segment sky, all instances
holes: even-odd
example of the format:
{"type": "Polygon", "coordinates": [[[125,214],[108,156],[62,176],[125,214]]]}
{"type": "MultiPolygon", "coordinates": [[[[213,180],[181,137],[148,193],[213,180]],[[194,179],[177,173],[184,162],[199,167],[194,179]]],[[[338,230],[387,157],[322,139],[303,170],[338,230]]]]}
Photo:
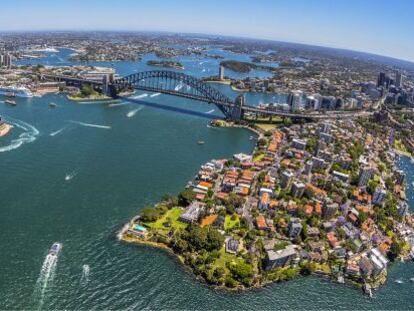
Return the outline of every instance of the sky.
{"type": "Polygon", "coordinates": [[[0,31],[53,30],[122,30],[186,32],[237,36],[311,44],[362,51],[414,61],[414,0],[236,0],[209,0],[205,1],[187,0],[74,0],[67,1],[51,0],[2,0],[0,4],[0,31]]]}

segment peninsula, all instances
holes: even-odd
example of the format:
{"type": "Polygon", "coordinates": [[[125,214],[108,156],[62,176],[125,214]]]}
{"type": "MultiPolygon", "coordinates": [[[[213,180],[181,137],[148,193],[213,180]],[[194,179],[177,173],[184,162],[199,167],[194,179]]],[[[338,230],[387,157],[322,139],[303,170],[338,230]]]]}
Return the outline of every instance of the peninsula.
{"type": "Polygon", "coordinates": [[[260,70],[273,71],[276,69],[269,66],[259,65],[253,63],[237,61],[235,60],[226,60],[220,62],[220,65],[226,68],[236,72],[243,73],[247,73],[251,71],[252,70],[260,70]]]}
{"type": "Polygon", "coordinates": [[[385,282],[389,264],[398,258],[407,259],[412,255],[411,242],[414,235],[413,218],[405,198],[405,173],[394,166],[397,156],[393,148],[393,129],[386,122],[376,123],[374,119],[368,121],[360,119],[286,126],[260,133],[253,154],[235,154],[232,159],[214,160],[202,165],[195,179],[177,196],[165,195],[160,203],[142,210],[121,230],[120,237],[124,241],[150,245],[170,250],[198,276],[214,286],[231,289],[246,289],[309,274],[323,275],[342,283],[347,281],[369,292],[385,282]]]}

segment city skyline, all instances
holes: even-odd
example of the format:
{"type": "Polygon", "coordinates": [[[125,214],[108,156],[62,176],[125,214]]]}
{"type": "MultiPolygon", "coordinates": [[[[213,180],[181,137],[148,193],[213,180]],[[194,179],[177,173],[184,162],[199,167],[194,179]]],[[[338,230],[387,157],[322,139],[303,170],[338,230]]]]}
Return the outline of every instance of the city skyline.
{"type": "Polygon", "coordinates": [[[14,13],[3,16],[0,22],[0,31],[83,30],[165,31],[174,32],[185,32],[256,38],[316,45],[360,51],[406,60],[414,62],[414,44],[410,43],[410,29],[414,28],[414,23],[409,15],[414,7],[414,3],[404,0],[393,1],[392,3],[369,0],[362,2],[354,0],[339,3],[329,0],[305,1],[301,0],[294,3],[277,2],[265,0],[258,3],[238,3],[234,1],[211,1],[201,8],[186,0],[181,0],[170,3],[162,0],[133,2],[129,0],[118,1],[114,7],[113,2],[95,0],[84,2],[77,0],[68,3],[58,3],[47,0],[33,2],[25,0],[19,0],[2,4],[4,11],[14,13]]]}

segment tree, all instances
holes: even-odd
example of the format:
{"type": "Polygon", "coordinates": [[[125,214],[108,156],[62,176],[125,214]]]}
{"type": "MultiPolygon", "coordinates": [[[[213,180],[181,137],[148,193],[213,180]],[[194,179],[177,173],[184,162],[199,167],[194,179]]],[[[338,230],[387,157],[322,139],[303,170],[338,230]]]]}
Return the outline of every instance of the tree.
{"type": "Polygon", "coordinates": [[[81,90],[81,96],[84,97],[88,97],[92,95],[96,94],[96,92],[92,87],[92,86],[86,84],[82,85],[80,92],[81,90]]]}
{"type": "Polygon", "coordinates": [[[196,195],[195,194],[191,189],[186,189],[179,193],[178,197],[178,201],[179,205],[183,206],[187,206],[194,200],[196,195]]]}
{"type": "Polygon", "coordinates": [[[394,238],[389,251],[387,254],[388,258],[392,261],[394,261],[398,256],[401,252],[402,248],[400,243],[395,239],[394,238]]]}
{"type": "Polygon", "coordinates": [[[241,260],[236,263],[232,263],[228,265],[230,266],[228,267],[232,274],[235,279],[239,281],[248,286],[252,285],[253,277],[253,269],[252,265],[246,263],[242,260],[241,260]]]}
{"type": "Polygon", "coordinates": [[[164,194],[162,198],[162,201],[170,208],[171,208],[178,205],[178,198],[172,195],[168,194],[164,194]]]}
{"type": "Polygon", "coordinates": [[[145,222],[153,222],[160,218],[161,215],[159,210],[156,209],[151,207],[149,207],[141,210],[140,215],[141,218],[140,219],[145,222]]]}
{"type": "Polygon", "coordinates": [[[222,246],[224,242],[224,238],[222,234],[215,229],[206,227],[202,228],[197,225],[190,225],[187,229],[182,235],[182,238],[186,240],[191,248],[196,251],[200,251],[204,250],[209,251],[219,250],[222,246]]]}

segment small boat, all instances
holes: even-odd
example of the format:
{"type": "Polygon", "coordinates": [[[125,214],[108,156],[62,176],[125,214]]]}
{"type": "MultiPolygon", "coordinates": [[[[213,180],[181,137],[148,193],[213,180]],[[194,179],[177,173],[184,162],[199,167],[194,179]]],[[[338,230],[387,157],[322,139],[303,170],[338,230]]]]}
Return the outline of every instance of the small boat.
{"type": "Polygon", "coordinates": [[[412,185],[414,188],[414,182],[413,180],[412,185]]]}
{"type": "Polygon", "coordinates": [[[201,140],[196,143],[200,145],[206,144],[205,143],[205,142],[201,140]]]}
{"type": "Polygon", "coordinates": [[[395,283],[401,284],[405,283],[401,280],[396,280],[395,283]]]}
{"type": "Polygon", "coordinates": [[[5,103],[11,105],[12,106],[16,106],[16,102],[13,100],[5,100],[5,103]]]}
{"type": "Polygon", "coordinates": [[[50,102],[49,105],[49,107],[54,108],[58,105],[57,104],[52,102],[50,102]]]}
{"type": "Polygon", "coordinates": [[[60,251],[62,247],[62,244],[57,242],[55,242],[52,246],[49,251],[49,254],[53,256],[57,256],[60,251]]]}
{"type": "Polygon", "coordinates": [[[410,281],[413,282],[414,282],[414,278],[410,278],[410,281]]]}
{"type": "Polygon", "coordinates": [[[411,157],[410,160],[411,163],[414,164],[414,157],[411,157]]]}

